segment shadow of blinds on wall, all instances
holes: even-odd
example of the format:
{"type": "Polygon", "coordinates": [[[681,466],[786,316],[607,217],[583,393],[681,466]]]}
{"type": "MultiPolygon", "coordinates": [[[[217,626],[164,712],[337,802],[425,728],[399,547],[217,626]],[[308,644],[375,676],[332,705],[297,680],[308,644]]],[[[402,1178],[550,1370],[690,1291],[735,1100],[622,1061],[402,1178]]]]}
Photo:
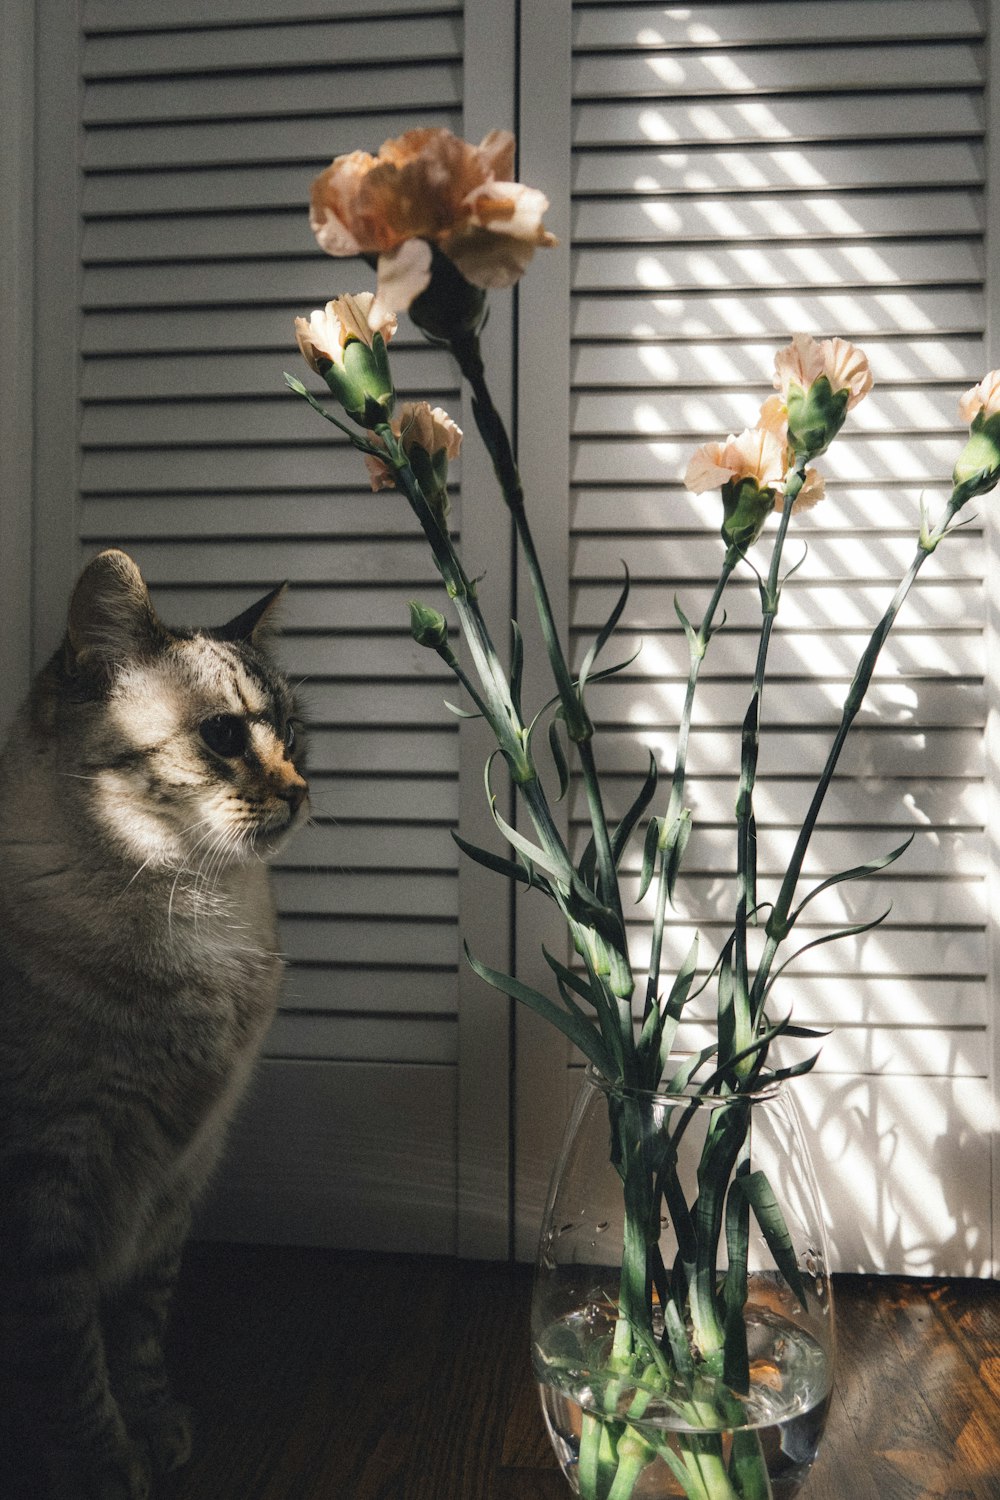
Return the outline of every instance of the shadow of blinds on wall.
{"type": "MultiPolygon", "coordinates": [[[[770,385],[774,352],[797,330],[854,340],[869,353],[878,385],[823,463],[829,496],[795,528],[809,555],[782,594],[757,803],[762,898],[776,890],[861,649],[915,547],[921,493],[940,504],[958,448],[957,396],[984,373],[984,19],[977,4],[834,0],[657,7],[585,2],[574,7],[572,610],[578,641],[590,639],[615,602],[624,558],[634,582],[626,625],[643,649],[629,680],[593,692],[618,812],[630,802],[647,745],[669,775],[688,662],[672,599],[698,620],[721,562],[717,498],[689,496],[679,480],[697,444],[753,425],[770,385]]],[[[834,1026],[816,1073],[796,1086],[814,1134],[840,1268],[979,1275],[990,1271],[990,1019],[987,999],[983,761],[983,537],[975,521],[933,559],[902,617],[830,794],[807,868],[808,882],[914,839],[907,856],[879,879],[838,888],[814,904],[815,931],[892,912],[877,931],[806,954],[783,978],[776,1008],[815,1026],[834,1026]]],[[[755,579],[746,571],[727,594],[728,624],[708,651],[691,754],[695,824],[678,911],[668,922],[666,966],[682,961],[699,911],[713,953],[731,926],[734,781],[759,609],[755,579]]],[[[638,954],[648,949],[651,912],[644,905],[633,926],[638,954]]],[[[583,837],[583,790],[572,812],[583,837]]]]}
{"type": "MultiPolygon", "coordinates": [[[[371,495],[360,458],[283,386],[284,368],[313,382],[295,348],[292,317],[373,282],[367,268],[332,261],[317,250],[305,215],[310,180],[335,156],[424,124],[462,130],[462,6],[375,0],[350,8],[303,0],[290,9],[274,0],[184,0],[155,11],[138,0],[90,0],[83,8],[83,382],[80,539],[85,554],[115,542],[138,559],[166,620],[218,624],[283,577],[291,581],[280,650],[310,716],[314,825],[283,853],[277,881],[284,944],[291,960],[282,1008],[205,1227],[221,1236],[449,1252],[456,1246],[457,864],[448,829],[457,820],[458,735],[434,656],[410,642],[406,599],[436,595],[424,548],[398,499],[371,495]]],[[[403,322],[393,347],[399,392],[423,395],[461,417],[453,370],[403,322]]]]}

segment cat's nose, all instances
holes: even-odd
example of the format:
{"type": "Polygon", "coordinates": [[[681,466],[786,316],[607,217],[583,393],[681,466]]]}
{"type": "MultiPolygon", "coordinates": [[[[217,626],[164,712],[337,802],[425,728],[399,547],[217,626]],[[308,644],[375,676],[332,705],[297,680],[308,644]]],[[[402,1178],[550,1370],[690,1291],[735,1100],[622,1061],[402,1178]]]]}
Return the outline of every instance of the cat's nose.
{"type": "Polygon", "coordinates": [[[308,795],[308,787],[306,782],[300,778],[285,784],[280,794],[290,807],[292,818],[298,813],[308,795]]]}

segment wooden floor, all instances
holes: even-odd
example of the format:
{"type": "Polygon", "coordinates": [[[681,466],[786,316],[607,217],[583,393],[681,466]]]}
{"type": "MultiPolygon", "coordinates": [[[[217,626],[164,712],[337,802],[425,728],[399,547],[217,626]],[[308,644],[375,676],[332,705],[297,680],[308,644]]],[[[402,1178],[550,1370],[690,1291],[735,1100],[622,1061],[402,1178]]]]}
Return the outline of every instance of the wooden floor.
{"type": "MultiPolygon", "coordinates": [[[[201,1245],[190,1247],[175,1312],[173,1362],[178,1393],[193,1403],[199,1420],[196,1454],[188,1468],[161,1485],[161,1500],[568,1500],[570,1493],[548,1449],[528,1362],[527,1314],[531,1273],[524,1267],[387,1256],[366,1257],[309,1250],[201,1245]]],[[[1000,1283],[938,1283],[850,1277],[837,1280],[839,1348],[836,1397],[819,1460],[802,1494],[804,1500],[1000,1500],[1000,1283]]]]}

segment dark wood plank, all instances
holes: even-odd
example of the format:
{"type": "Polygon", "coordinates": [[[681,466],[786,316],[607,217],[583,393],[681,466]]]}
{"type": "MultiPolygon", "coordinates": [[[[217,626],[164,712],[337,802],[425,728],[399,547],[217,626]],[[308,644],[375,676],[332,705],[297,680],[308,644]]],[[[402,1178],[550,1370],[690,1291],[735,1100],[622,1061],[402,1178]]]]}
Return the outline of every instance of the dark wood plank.
{"type": "MultiPolygon", "coordinates": [[[[528,1358],[530,1268],[433,1258],[351,1255],[297,1248],[197,1245],[189,1250],[176,1304],[172,1351],[176,1385],[199,1415],[196,1454],[187,1469],[162,1483],[157,1500],[568,1500],[569,1492],[548,1443],[528,1358]]],[[[804,1500],[1000,1500],[1000,1290],[994,1282],[905,1282],[894,1278],[837,1278],[838,1373],[827,1431],[804,1500]]]]}

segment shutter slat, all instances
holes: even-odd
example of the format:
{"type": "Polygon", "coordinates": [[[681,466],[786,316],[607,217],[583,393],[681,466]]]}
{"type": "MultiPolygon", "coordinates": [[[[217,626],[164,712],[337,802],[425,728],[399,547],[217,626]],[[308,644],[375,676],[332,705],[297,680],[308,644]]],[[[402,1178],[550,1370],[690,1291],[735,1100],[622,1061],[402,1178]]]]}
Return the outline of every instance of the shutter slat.
{"type": "MultiPolygon", "coordinates": [[[[786,191],[796,194],[806,191],[908,186],[916,176],[929,185],[981,184],[985,175],[981,146],[974,142],[929,144],[883,144],[813,145],[807,153],[797,146],[742,147],[731,151],[714,150],[579,152],[572,185],[576,195],[728,192],[742,197],[748,192],[786,191]]],[[[273,191],[278,194],[281,178],[273,177],[273,191]]],[[[264,184],[265,192],[272,188],[271,177],[264,184]]]]}
{"type": "Polygon", "coordinates": [[[679,50],[688,47],[714,45],[729,47],[800,43],[813,47],[840,41],[876,41],[884,46],[887,34],[943,40],[962,36],[977,39],[981,33],[981,21],[971,0],[953,0],[943,6],[934,0],[880,0],[876,8],[867,0],[825,0],[820,6],[765,2],[756,4],[702,4],[676,8],[621,5],[609,13],[604,5],[577,9],[573,37],[575,48],[609,50],[639,47],[651,49],[666,46],[679,50]]]}
{"type": "Polygon", "coordinates": [[[643,140],[667,145],[748,144],[763,140],[779,142],[921,137],[933,140],[982,132],[984,115],[981,96],[965,90],[935,92],[931,89],[869,94],[861,110],[853,93],[809,98],[782,97],[779,110],[771,100],[715,98],[705,103],[675,102],[667,95],[652,101],[622,99],[577,103],[573,111],[573,140],[578,147],[630,145],[643,140]]]}
{"type": "Polygon", "coordinates": [[[985,271],[982,244],[973,240],[881,241],[875,245],[828,242],[785,248],[772,244],[763,249],[720,245],[676,249],[668,245],[641,249],[590,249],[577,251],[573,258],[573,287],[576,292],[598,291],[610,285],[648,293],[663,290],[737,289],[827,286],[832,280],[841,287],[934,285],[939,282],[942,263],[948,263],[950,282],[981,284],[985,271]]]}
{"type": "Polygon", "coordinates": [[[90,83],[85,90],[83,104],[84,125],[175,123],[187,120],[261,118],[272,116],[323,116],[333,109],[347,113],[371,111],[381,114],[396,106],[404,110],[428,107],[458,107],[461,100],[461,66],[456,62],[431,62],[415,67],[406,64],[372,68],[340,68],[332,58],[326,68],[262,74],[255,78],[252,94],[240,77],[188,77],[181,79],[122,80],[90,83]]]}
{"type": "Polygon", "coordinates": [[[575,60],[573,86],[576,99],[643,98],[667,93],[694,97],[736,94],[758,95],[851,90],[861,95],[889,88],[938,86],[945,89],[981,84],[984,75],[981,48],[963,41],[943,41],[925,45],[903,42],[879,47],[877,68],[871,68],[871,52],[862,46],[836,45],[797,49],[767,46],[742,55],[737,49],[730,54],[679,50],[675,53],[653,49],[641,57],[605,51],[593,56],[584,53],[575,60]]]}
{"type": "MultiPolygon", "coordinates": [[[[362,146],[374,152],[387,139],[415,126],[440,127],[461,134],[460,111],[455,105],[423,106],[417,114],[392,111],[342,117],[325,115],[321,118],[201,120],[194,122],[92,126],[84,140],[84,166],[91,172],[180,167],[248,166],[273,162],[295,163],[307,161],[327,162],[362,146]]],[[[942,121],[941,134],[950,130],[942,121]]],[[[95,178],[93,191],[102,179],[95,178]]]]}
{"type": "Polygon", "coordinates": [[[575,243],[707,242],[712,247],[728,240],[768,243],[786,240],[864,239],[905,235],[951,237],[960,234],[981,234],[984,214],[981,192],[976,190],[940,188],[933,191],[898,190],[892,193],[860,190],[842,197],[808,190],[785,196],[748,193],[735,202],[727,197],[688,196],[679,201],[655,198],[644,201],[627,197],[613,201],[586,198],[573,207],[573,237],[575,243]]]}
{"type": "Polygon", "coordinates": [[[458,17],[427,15],[410,19],[399,16],[390,27],[378,20],[345,18],[262,27],[244,27],[235,39],[231,27],[206,26],[197,31],[165,30],[154,33],[121,31],[88,37],[83,48],[82,77],[89,80],[207,74],[221,80],[228,73],[251,74],[261,71],[307,67],[329,69],[330,65],[366,65],[377,55],[381,65],[459,57],[461,53],[461,23],[458,17]]]}

